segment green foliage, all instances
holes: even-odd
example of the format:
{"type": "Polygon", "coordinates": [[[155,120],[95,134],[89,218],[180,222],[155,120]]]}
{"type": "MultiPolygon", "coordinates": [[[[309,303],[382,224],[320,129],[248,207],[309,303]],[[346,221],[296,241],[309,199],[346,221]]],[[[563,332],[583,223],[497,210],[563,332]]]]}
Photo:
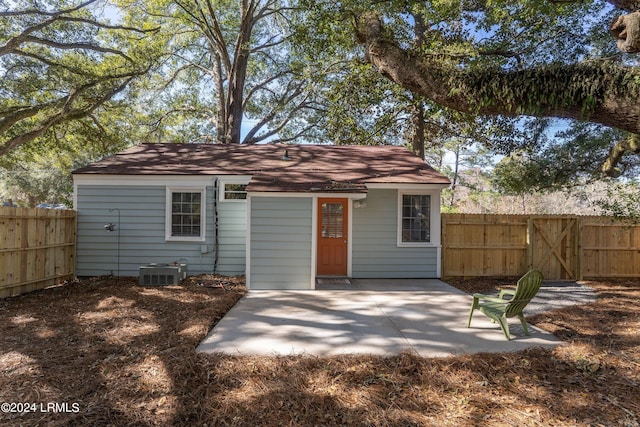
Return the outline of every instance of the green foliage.
{"type": "Polygon", "coordinates": [[[142,21],[161,27],[163,66],[148,76],[138,101],[145,105],[148,116],[143,125],[153,140],[201,142],[235,142],[256,143],[270,138],[291,139],[302,136],[313,137],[312,132],[321,114],[318,99],[321,95],[320,82],[331,67],[311,55],[306,47],[295,42],[295,37],[303,37],[299,24],[306,16],[296,3],[273,0],[263,0],[245,3],[251,7],[244,11],[241,1],[215,1],[193,0],[176,2],[165,0],[124,0],[119,3],[124,8],[127,22],[142,21]],[[254,126],[242,137],[232,134],[233,124],[242,123],[247,118],[254,126]]]}
{"type": "Polygon", "coordinates": [[[108,104],[111,100],[123,95],[129,83],[135,78],[145,73],[150,66],[147,43],[149,34],[141,29],[113,25],[97,16],[101,0],[95,0],[91,6],[80,6],[77,2],[62,0],[47,0],[40,2],[21,0],[10,3],[9,7],[0,12],[0,69],[4,75],[0,82],[0,153],[6,153],[25,143],[36,140],[52,129],[68,121],[88,117],[108,104]]]}
{"type": "Polygon", "coordinates": [[[47,0],[41,1],[20,0],[2,3],[0,10],[0,164],[0,173],[3,177],[1,195],[30,205],[46,202],[71,204],[72,185],[70,171],[83,164],[120,150],[140,136],[134,121],[140,114],[128,99],[136,92],[132,84],[153,65],[157,45],[152,26],[128,26],[120,22],[111,22],[102,12],[111,4],[102,0],[87,3],[65,0],[47,0]]]}
{"type": "Polygon", "coordinates": [[[617,219],[630,220],[636,224],[640,223],[640,205],[637,200],[640,200],[640,184],[637,182],[628,182],[626,183],[618,183],[613,186],[608,188],[606,197],[597,202],[598,206],[603,210],[605,215],[610,215],[617,219]]]}
{"type": "Polygon", "coordinates": [[[67,206],[71,206],[72,183],[69,174],[62,171],[49,162],[29,162],[25,166],[15,167],[10,171],[0,168],[0,201],[12,200],[15,204],[33,207],[41,203],[65,204],[67,206]]]}
{"type": "MultiPolygon", "coordinates": [[[[577,105],[581,118],[589,120],[600,100],[621,95],[640,98],[640,74],[633,68],[638,59],[616,54],[615,42],[606,32],[615,12],[606,2],[556,2],[537,0],[321,1],[256,0],[252,16],[242,15],[243,2],[235,0],[117,0],[118,14],[111,23],[100,12],[112,3],[98,0],[89,7],[70,10],[79,3],[69,0],[0,0],[0,12],[39,9],[41,14],[0,15],[0,49],[46,19],[49,13],[69,9],[57,20],[29,34],[43,40],[76,45],[64,47],[32,40],[19,45],[19,51],[0,52],[0,125],[19,118],[0,134],[0,148],[24,135],[37,132],[1,163],[6,171],[55,169],[67,174],[76,158],[87,161],[142,141],[218,142],[230,121],[249,119],[255,125],[244,141],[253,143],[271,138],[290,141],[409,145],[416,135],[426,140],[429,161],[454,177],[460,167],[483,168],[498,154],[506,156],[495,169],[495,184],[503,191],[516,194],[580,185],[598,178],[598,168],[613,141],[625,136],[619,132],[576,122],[563,122],[564,132],[553,136],[550,122],[499,117],[487,118],[453,112],[400,88],[367,64],[355,34],[357,17],[365,11],[378,11],[385,24],[385,34],[455,83],[450,95],[473,99],[478,107],[507,107],[509,117],[577,105]],[[227,116],[235,85],[241,85],[241,111],[227,116]],[[413,127],[417,105],[424,109],[423,131],[413,127]],[[456,152],[455,168],[443,160],[456,152]],[[51,165],[37,157],[58,159],[51,165]],[[235,67],[246,58],[246,68],[235,67]]],[[[638,172],[638,162],[628,160],[623,165],[628,177],[638,172]]]]}
{"type": "Polygon", "coordinates": [[[0,157],[0,173],[3,183],[0,189],[0,200],[9,198],[27,205],[42,203],[63,203],[68,206],[72,207],[72,182],[71,171],[77,168],[117,152],[139,141],[141,137],[141,129],[136,126],[136,111],[127,102],[117,101],[98,111],[92,117],[62,123],[35,140],[20,146],[10,153],[0,157]]]}
{"type": "Polygon", "coordinates": [[[540,180],[546,178],[543,174],[547,171],[542,169],[539,164],[534,161],[524,152],[520,152],[504,158],[497,164],[493,171],[493,184],[498,190],[507,194],[518,195],[533,191],[540,185],[540,180]]]}
{"type": "MultiPolygon", "coordinates": [[[[79,159],[87,156],[76,152],[71,153],[56,149],[51,146],[46,149],[42,147],[30,147],[25,145],[0,158],[0,201],[12,200],[21,205],[33,207],[39,203],[64,204],[70,207],[72,203],[73,184],[70,171],[81,164],[79,159]]],[[[76,149],[83,150],[82,144],[77,144],[76,149]]]]}
{"type": "MultiPolygon", "coordinates": [[[[556,122],[543,121],[540,129],[532,129],[532,137],[516,147],[510,147],[515,151],[504,150],[508,155],[497,164],[493,171],[493,184],[501,191],[511,194],[519,194],[538,191],[550,191],[579,186],[601,179],[600,166],[608,154],[611,143],[624,137],[621,132],[589,123],[574,123],[572,127],[560,131],[552,129],[556,122]]],[[[638,173],[640,165],[639,158],[633,157],[624,162],[627,176],[632,176],[638,173]]]]}
{"type": "Polygon", "coordinates": [[[343,72],[340,77],[329,82],[327,94],[328,111],[325,128],[332,141],[338,144],[376,145],[381,144],[401,144],[408,125],[407,112],[411,101],[407,93],[382,77],[367,65],[352,61],[351,67],[343,72]]]}

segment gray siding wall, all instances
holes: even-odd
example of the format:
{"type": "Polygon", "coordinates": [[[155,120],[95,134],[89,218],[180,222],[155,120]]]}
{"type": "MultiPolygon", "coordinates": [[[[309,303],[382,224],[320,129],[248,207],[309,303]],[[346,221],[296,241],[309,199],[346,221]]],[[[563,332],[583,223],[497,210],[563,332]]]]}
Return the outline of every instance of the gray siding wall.
{"type": "MultiPolygon", "coordinates": [[[[138,276],[138,266],[150,263],[170,263],[176,261],[187,262],[189,274],[212,273],[214,258],[213,247],[215,241],[214,206],[214,187],[206,187],[206,242],[178,242],[165,240],[165,221],[166,189],[165,185],[151,186],[117,186],[85,185],[79,184],[77,189],[78,217],[77,274],[83,276],[118,274],[118,231],[108,232],[102,227],[109,222],[118,223],[117,211],[109,212],[109,209],[118,208],[120,212],[120,260],[119,271],[121,276],[138,276]],[[203,245],[207,245],[207,252],[202,254],[201,249],[203,245]]],[[[247,208],[243,202],[232,208],[221,208],[219,214],[221,221],[219,225],[221,229],[225,226],[224,221],[233,222],[229,234],[221,234],[220,244],[228,243],[229,247],[220,250],[219,267],[226,274],[244,274],[244,237],[240,231],[239,223],[246,222],[239,212],[232,213],[247,208]]]]}
{"type": "Polygon", "coordinates": [[[253,197],[251,201],[250,248],[251,255],[250,278],[250,289],[309,289],[311,277],[312,229],[312,199],[299,197],[294,198],[280,197],[253,197]]]}
{"type": "Polygon", "coordinates": [[[219,246],[218,273],[225,275],[234,275],[245,274],[246,268],[246,239],[247,217],[247,205],[246,201],[237,202],[235,201],[220,201],[218,205],[219,233],[219,246]]]}
{"type": "Polygon", "coordinates": [[[352,277],[357,278],[437,278],[437,249],[433,247],[397,247],[397,190],[383,190],[375,189],[369,191],[365,202],[366,206],[353,210],[352,251],[352,277]]]}
{"type": "MultiPolygon", "coordinates": [[[[77,273],[80,277],[118,273],[118,231],[108,232],[103,228],[108,222],[118,223],[117,211],[109,212],[113,208],[120,209],[120,275],[138,276],[139,266],[153,262],[168,263],[180,260],[188,263],[189,274],[210,273],[213,269],[215,233],[214,214],[214,187],[207,187],[207,209],[206,242],[165,242],[165,186],[115,186],[78,184],[78,228],[77,273]],[[203,245],[207,245],[207,253],[200,253],[203,245]]],[[[251,256],[252,260],[250,283],[252,289],[308,289],[310,285],[313,217],[311,198],[253,197],[251,202],[252,216],[251,256]]],[[[437,276],[437,248],[397,247],[397,190],[370,190],[366,200],[366,206],[353,210],[352,237],[352,276],[356,278],[428,278],[437,276]]],[[[218,202],[219,244],[218,272],[229,275],[245,273],[247,204],[242,202],[218,202]]]]}

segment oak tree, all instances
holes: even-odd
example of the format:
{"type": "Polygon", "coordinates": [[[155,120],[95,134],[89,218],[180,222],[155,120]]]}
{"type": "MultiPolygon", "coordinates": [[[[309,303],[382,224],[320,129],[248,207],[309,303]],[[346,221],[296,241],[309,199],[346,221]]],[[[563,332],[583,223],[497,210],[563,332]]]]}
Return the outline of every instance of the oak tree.
{"type": "Polygon", "coordinates": [[[234,143],[256,143],[268,140],[285,142],[308,136],[316,126],[316,117],[323,108],[314,91],[316,83],[329,66],[299,55],[293,37],[296,15],[302,13],[294,2],[277,0],[123,0],[129,22],[143,19],[151,25],[158,25],[165,40],[163,67],[150,78],[148,97],[146,104],[152,108],[152,122],[159,132],[172,132],[172,127],[180,127],[189,122],[191,127],[178,136],[173,128],[173,138],[196,142],[234,143]]]}
{"type": "Polygon", "coordinates": [[[87,0],[83,2],[63,0],[32,1],[28,0],[8,1],[0,0],[0,129],[0,155],[6,154],[22,145],[36,141],[62,124],[76,120],[87,120],[100,129],[97,113],[124,92],[133,80],[147,73],[152,64],[148,50],[141,43],[149,38],[157,29],[113,24],[97,14],[106,3],[101,0],[87,0]]]}
{"type": "Polygon", "coordinates": [[[640,154],[640,72],[635,55],[638,51],[638,1],[583,2],[539,0],[535,1],[496,2],[470,1],[410,3],[429,19],[427,37],[431,40],[421,49],[415,49],[405,43],[388,21],[389,12],[373,7],[353,15],[357,38],[364,47],[367,60],[379,73],[405,88],[441,106],[469,114],[514,117],[523,115],[564,118],[601,124],[622,131],[620,139],[612,142],[608,154],[601,159],[603,172],[609,175],[619,175],[623,155],[628,152],[640,154]],[[611,26],[611,35],[604,35],[609,26],[602,22],[620,12],[611,26]]]}

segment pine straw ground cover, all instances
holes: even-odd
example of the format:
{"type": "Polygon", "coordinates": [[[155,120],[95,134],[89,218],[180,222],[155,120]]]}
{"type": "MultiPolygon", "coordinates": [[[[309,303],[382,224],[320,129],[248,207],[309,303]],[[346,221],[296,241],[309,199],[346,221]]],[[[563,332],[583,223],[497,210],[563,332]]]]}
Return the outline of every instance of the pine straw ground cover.
{"type": "MultiPolygon", "coordinates": [[[[93,279],[0,301],[0,402],[44,404],[31,413],[0,413],[0,425],[164,426],[171,425],[200,426],[333,426],[337,425],[406,426],[414,425],[463,426],[505,425],[526,426],[571,426],[575,425],[638,426],[640,419],[640,281],[588,282],[599,294],[596,304],[567,308],[533,317],[529,321],[560,336],[568,344],[553,350],[536,349],[512,354],[485,354],[429,359],[406,353],[394,357],[350,356],[328,357],[299,356],[249,357],[195,354],[194,349],[212,325],[246,292],[237,279],[223,283],[209,277],[201,287],[193,280],[180,286],[150,288],[136,286],[134,280],[93,279]],[[69,405],[54,410],[46,405],[50,402],[69,405]]],[[[471,293],[501,285],[501,281],[458,281],[453,284],[471,293]]]]}

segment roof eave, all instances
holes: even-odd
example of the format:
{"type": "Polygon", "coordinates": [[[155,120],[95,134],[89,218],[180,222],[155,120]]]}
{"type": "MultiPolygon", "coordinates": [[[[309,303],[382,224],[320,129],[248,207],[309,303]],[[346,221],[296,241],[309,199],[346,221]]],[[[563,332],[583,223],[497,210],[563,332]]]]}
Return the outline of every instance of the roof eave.
{"type": "Polygon", "coordinates": [[[426,182],[422,183],[410,182],[399,183],[393,182],[366,182],[367,188],[372,189],[412,189],[435,190],[441,190],[449,187],[452,184],[449,182],[426,182]]]}

